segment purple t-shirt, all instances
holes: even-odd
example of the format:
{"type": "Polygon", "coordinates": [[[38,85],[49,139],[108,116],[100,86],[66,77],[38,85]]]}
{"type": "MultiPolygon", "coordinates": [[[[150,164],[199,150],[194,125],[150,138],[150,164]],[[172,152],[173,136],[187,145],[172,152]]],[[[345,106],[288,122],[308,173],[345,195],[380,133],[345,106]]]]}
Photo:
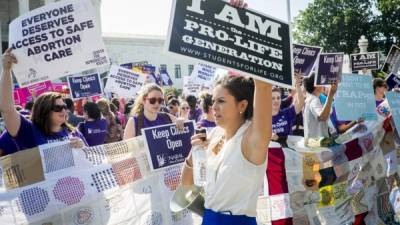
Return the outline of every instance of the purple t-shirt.
{"type": "Polygon", "coordinates": [[[10,134],[6,131],[4,131],[0,136],[0,149],[2,152],[3,156],[17,152],[19,150],[18,146],[10,134]]]}
{"type": "Polygon", "coordinates": [[[198,122],[201,118],[202,114],[202,110],[199,108],[194,109],[196,110],[190,110],[188,118],[190,120],[195,120],[193,121],[198,122]]]}
{"type": "Polygon", "coordinates": [[[140,128],[137,126],[139,125],[138,121],[139,117],[138,116],[134,116],[135,128],[136,136],[139,136],[139,130],[140,129],[152,127],[169,124],[169,123],[173,123],[172,122],[168,114],[164,113],[163,114],[159,113],[158,114],[155,120],[153,121],[148,120],[143,114],[143,123],[141,127],[140,128]]]}
{"type": "Polygon", "coordinates": [[[381,99],[383,100],[375,100],[376,104],[376,108],[377,107],[386,99],[381,99]]]}
{"type": "Polygon", "coordinates": [[[19,150],[23,150],[36,147],[36,146],[44,144],[68,140],[72,137],[76,137],[81,138],[84,143],[87,144],[85,139],[83,135],[78,131],[71,132],[64,128],[62,131],[55,133],[51,135],[47,135],[40,131],[38,127],[31,122],[31,121],[20,115],[21,122],[19,130],[17,134],[14,138],[19,150]]]}
{"type": "Polygon", "coordinates": [[[78,124],[77,129],[82,133],[86,140],[89,146],[93,146],[100,145],[104,144],[107,133],[107,120],[105,119],[99,119],[101,120],[92,121],[88,121],[82,122],[78,124]]]}
{"type": "Polygon", "coordinates": [[[272,117],[272,127],[273,133],[274,133],[278,136],[282,137],[283,136],[287,136],[291,134],[292,134],[292,125],[296,118],[296,113],[294,105],[291,106],[280,110],[278,114],[272,117]]]}

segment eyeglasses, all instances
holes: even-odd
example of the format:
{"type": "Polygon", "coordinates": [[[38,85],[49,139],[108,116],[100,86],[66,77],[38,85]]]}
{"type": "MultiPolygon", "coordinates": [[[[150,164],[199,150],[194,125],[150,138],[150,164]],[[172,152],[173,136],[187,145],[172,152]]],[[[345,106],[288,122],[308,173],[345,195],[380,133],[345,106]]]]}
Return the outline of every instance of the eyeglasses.
{"type": "Polygon", "coordinates": [[[55,104],[57,105],[53,105],[51,110],[55,112],[61,112],[63,110],[67,110],[68,108],[66,104],[60,105],[55,104]]]}
{"type": "Polygon", "coordinates": [[[154,104],[158,101],[159,104],[161,104],[165,101],[164,100],[163,98],[158,98],[152,97],[154,98],[146,98],[149,102],[150,104],[154,104]]]}

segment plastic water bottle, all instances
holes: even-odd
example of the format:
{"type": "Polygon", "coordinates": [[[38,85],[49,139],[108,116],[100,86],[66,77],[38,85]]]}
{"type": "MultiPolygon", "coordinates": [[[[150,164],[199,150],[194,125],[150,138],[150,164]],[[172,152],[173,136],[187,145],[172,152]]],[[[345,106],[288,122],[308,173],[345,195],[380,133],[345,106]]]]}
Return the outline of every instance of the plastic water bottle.
{"type": "MultiPolygon", "coordinates": [[[[201,146],[197,145],[199,146],[194,146],[192,150],[193,171],[194,184],[197,186],[201,187],[205,186],[206,180],[206,159],[207,161],[206,153],[205,149],[201,146]]],[[[202,128],[204,129],[196,129],[196,134],[202,133],[206,134],[206,129],[202,128]]],[[[201,139],[204,141],[207,139],[203,138],[201,139]]]]}
{"type": "Polygon", "coordinates": [[[193,173],[194,185],[201,187],[205,186],[206,180],[206,153],[203,147],[199,146],[194,146],[192,150],[193,171],[193,173]]]}

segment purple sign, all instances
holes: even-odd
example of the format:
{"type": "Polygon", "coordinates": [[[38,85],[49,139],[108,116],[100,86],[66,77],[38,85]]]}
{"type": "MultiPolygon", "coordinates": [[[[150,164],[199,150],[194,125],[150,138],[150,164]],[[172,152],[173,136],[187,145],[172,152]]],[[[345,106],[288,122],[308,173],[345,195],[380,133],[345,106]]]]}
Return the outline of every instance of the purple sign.
{"type": "Polygon", "coordinates": [[[379,69],[379,52],[370,52],[368,53],[352,54],[350,55],[351,65],[352,71],[355,71],[365,69],[379,69]]]}
{"type": "Polygon", "coordinates": [[[191,138],[194,133],[194,125],[193,121],[184,123],[184,129],[179,131],[175,124],[171,124],[148,128],[142,129],[142,133],[144,137],[147,148],[147,153],[149,160],[150,165],[152,170],[156,170],[168,167],[177,164],[182,163],[188,155],[191,149],[191,138]]]}
{"type": "Polygon", "coordinates": [[[400,88],[400,77],[395,74],[393,74],[393,73],[389,75],[386,79],[386,83],[388,87],[388,89],[389,91],[393,89],[394,88],[400,88]]]}
{"type": "Polygon", "coordinates": [[[394,73],[394,74],[398,74],[400,71],[400,49],[398,46],[394,45],[393,44],[388,54],[385,62],[382,68],[382,71],[387,74],[394,73]]]}
{"type": "Polygon", "coordinates": [[[97,74],[72,76],[68,77],[68,83],[70,88],[71,96],[74,100],[90,97],[95,96],[102,95],[102,86],[100,82],[100,78],[98,72],[97,74]]]}
{"type": "Polygon", "coordinates": [[[316,70],[317,71],[316,76],[315,82],[315,86],[324,86],[329,85],[335,83],[338,79],[340,82],[341,78],[343,61],[344,57],[344,53],[322,53],[320,55],[316,70]]]}
{"type": "Polygon", "coordinates": [[[316,47],[304,45],[297,44],[293,44],[293,55],[294,73],[304,77],[305,76],[309,76],[316,62],[321,51],[321,47],[316,47]]]}

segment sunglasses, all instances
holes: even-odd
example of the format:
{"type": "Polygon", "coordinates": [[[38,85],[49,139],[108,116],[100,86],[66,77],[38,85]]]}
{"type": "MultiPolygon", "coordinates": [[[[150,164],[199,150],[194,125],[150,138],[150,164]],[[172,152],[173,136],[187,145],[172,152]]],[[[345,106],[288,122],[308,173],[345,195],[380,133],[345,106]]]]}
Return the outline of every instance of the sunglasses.
{"type": "Polygon", "coordinates": [[[63,110],[67,110],[68,108],[66,104],[62,104],[64,105],[53,105],[51,110],[55,112],[61,112],[63,110]]]}
{"type": "Polygon", "coordinates": [[[161,104],[165,101],[164,100],[163,98],[158,98],[152,97],[154,98],[146,98],[149,102],[150,104],[154,104],[158,101],[159,104],[161,104]]]}

